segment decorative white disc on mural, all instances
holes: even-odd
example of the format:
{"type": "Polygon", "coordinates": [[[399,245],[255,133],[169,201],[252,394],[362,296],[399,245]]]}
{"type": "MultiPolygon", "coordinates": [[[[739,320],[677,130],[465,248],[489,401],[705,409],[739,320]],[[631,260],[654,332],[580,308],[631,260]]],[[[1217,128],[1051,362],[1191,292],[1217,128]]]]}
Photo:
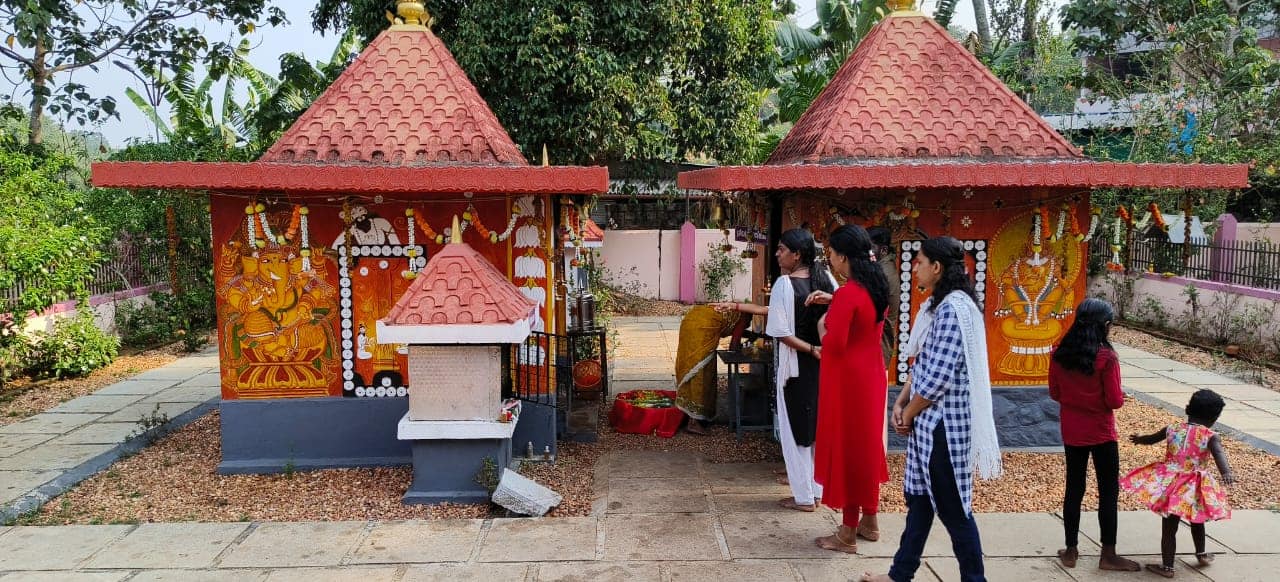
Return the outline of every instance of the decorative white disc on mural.
{"type": "Polygon", "coordinates": [[[359,274],[362,276],[367,276],[369,273],[367,266],[361,266],[359,270],[359,274]]]}
{"type": "Polygon", "coordinates": [[[351,381],[345,381],[344,384],[344,390],[346,391],[350,391],[354,389],[354,383],[351,381]]]}
{"type": "Polygon", "coordinates": [[[392,256],[392,247],[389,245],[385,245],[381,248],[381,252],[383,256],[392,256]]]}
{"type": "Polygon", "coordinates": [[[975,276],[976,281],[985,281],[986,279],[986,273],[984,272],[978,272],[975,276]]]}
{"type": "Polygon", "coordinates": [[[400,247],[396,246],[398,247],[392,247],[393,255],[397,257],[405,255],[404,254],[404,248],[400,247]]]}
{"type": "Polygon", "coordinates": [[[349,332],[352,326],[350,319],[341,319],[341,326],[345,332],[349,332]]]}
{"type": "MultiPolygon", "coordinates": [[[[342,342],[342,347],[346,350],[351,350],[353,347],[353,342],[348,338],[344,338],[342,342]]],[[[351,356],[344,350],[344,357],[350,358],[351,356]]]]}
{"type": "Polygon", "coordinates": [[[387,269],[389,265],[388,261],[384,260],[380,260],[378,264],[379,268],[385,270],[387,269]]]}
{"type": "Polygon", "coordinates": [[[981,281],[979,281],[975,283],[975,290],[980,292],[985,290],[985,282],[981,281]]]}
{"type": "Polygon", "coordinates": [[[911,250],[911,242],[909,241],[903,241],[901,244],[901,248],[904,250],[911,250]]]}
{"type": "Polygon", "coordinates": [[[909,252],[903,252],[900,257],[903,264],[908,264],[912,258],[912,254],[909,252]]]}
{"type": "Polygon", "coordinates": [[[908,292],[909,293],[911,288],[909,282],[905,281],[900,284],[900,290],[904,292],[908,292]]]}
{"type": "Polygon", "coordinates": [[[987,251],[978,251],[976,254],[976,259],[979,261],[984,261],[986,260],[988,256],[986,252],[987,251]]]}
{"type": "Polygon", "coordinates": [[[968,241],[968,240],[963,243],[965,250],[973,250],[974,248],[974,242],[972,241],[968,241]]]}
{"type": "Polygon", "coordinates": [[[904,372],[908,371],[908,364],[904,362],[900,362],[897,367],[897,368],[900,372],[904,372]]]}
{"type": "Polygon", "coordinates": [[[351,290],[347,287],[343,287],[340,291],[340,296],[344,298],[350,298],[351,294],[351,290]]]}
{"type": "Polygon", "coordinates": [[[899,362],[907,362],[909,358],[908,354],[903,353],[899,353],[898,358],[899,362]]]}
{"type": "Polygon", "coordinates": [[[341,331],[341,335],[344,340],[350,341],[353,335],[352,330],[348,327],[344,326],[345,328],[341,331]]]}
{"type": "Polygon", "coordinates": [[[352,247],[350,250],[350,255],[353,257],[357,257],[361,256],[361,248],[357,246],[356,247],[352,247]]]}
{"type": "Polygon", "coordinates": [[[350,360],[353,356],[353,351],[350,349],[345,349],[341,352],[344,359],[350,360]]]}
{"type": "Polygon", "coordinates": [[[377,387],[377,388],[375,393],[377,397],[385,397],[386,395],[386,387],[382,386],[377,387]]]}
{"type": "Polygon", "coordinates": [[[980,240],[975,242],[975,248],[981,250],[982,250],[986,248],[986,241],[985,241],[980,240]]]}
{"type": "Polygon", "coordinates": [[[402,397],[407,395],[407,387],[403,386],[399,386],[396,391],[396,395],[402,397]]]}
{"type": "Polygon", "coordinates": [[[911,249],[915,251],[919,251],[921,248],[921,242],[919,241],[912,241],[911,244],[911,249]]]}
{"type": "Polygon", "coordinates": [[[391,386],[392,384],[391,379],[388,377],[384,377],[381,381],[382,386],[391,386]]]}
{"type": "MultiPolygon", "coordinates": [[[[342,362],[342,366],[344,370],[351,371],[354,367],[354,362],[349,359],[342,362]]],[[[346,379],[351,379],[350,377],[346,379]]]]}
{"type": "MultiPolygon", "coordinates": [[[[354,378],[354,373],[350,370],[346,370],[343,372],[343,376],[344,380],[353,380],[354,378]]],[[[344,364],[346,363],[345,361],[344,364]]]]}
{"type": "Polygon", "coordinates": [[[419,267],[423,267],[426,265],[427,261],[425,257],[423,256],[418,256],[415,260],[417,264],[419,267]]]}
{"type": "Polygon", "coordinates": [[[904,291],[900,295],[900,302],[905,303],[909,302],[911,297],[909,292],[904,291]]]}
{"type": "Polygon", "coordinates": [[[976,266],[977,270],[981,273],[986,271],[987,266],[985,262],[979,262],[976,266]]]}
{"type": "Polygon", "coordinates": [[[899,336],[899,341],[904,343],[910,340],[910,333],[900,333],[899,336]]]}
{"type": "Polygon", "coordinates": [[[911,273],[909,272],[904,272],[899,275],[902,282],[909,282],[911,278],[911,273]]]}
{"type": "Polygon", "coordinates": [[[905,323],[900,323],[899,328],[901,332],[909,332],[910,328],[909,324],[905,323]]]}

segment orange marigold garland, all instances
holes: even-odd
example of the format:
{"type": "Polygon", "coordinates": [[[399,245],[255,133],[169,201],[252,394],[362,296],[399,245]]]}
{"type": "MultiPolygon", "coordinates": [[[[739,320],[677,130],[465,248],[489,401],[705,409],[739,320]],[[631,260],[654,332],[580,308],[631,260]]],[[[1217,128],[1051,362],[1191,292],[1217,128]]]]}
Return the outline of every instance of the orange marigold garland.
{"type": "Polygon", "coordinates": [[[1163,232],[1168,232],[1168,226],[1161,212],[1157,203],[1153,201],[1148,204],[1148,209],[1151,214],[1152,219],[1155,225],[1163,232]]]}

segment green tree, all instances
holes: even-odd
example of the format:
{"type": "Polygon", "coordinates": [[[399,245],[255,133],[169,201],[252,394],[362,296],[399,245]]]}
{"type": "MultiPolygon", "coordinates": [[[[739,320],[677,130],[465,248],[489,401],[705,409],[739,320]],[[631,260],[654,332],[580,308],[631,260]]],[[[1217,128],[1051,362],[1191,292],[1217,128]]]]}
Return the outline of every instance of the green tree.
{"type": "MultiPolygon", "coordinates": [[[[1131,106],[1132,131],[1113,131],[1089,145],[1094,155],[1120,155],[1135,161],[1192,161],[1252,164],[1249,188],[1240,192],[1195,194],[1196,208],[1206,220],[1226,206],[1246,218],[1267,218],[1280,209],[1275,193],[1280,189],[1276,169],[1280,161],[1280,66],[1272,52],[1258,45],[1258,30],[1275,29],[1280,12],[1276,0],[1202,0],[1192,3],[1151,0],[1072,0],[1063,9],[1064,25],[1091,32],[1075,36],[1075,44],[1091,63],[1079,81],[1097,97],[1110,98],[1118,107],[1131,106]]],[[[1167,211],[1177,212],[1179,193],[1155,197],[1167,211]]],[[[1116,200],[1135,202],[1133,194],[1119,193],[1116,200]]]]}
{"type": "Polygon", "coordinates": [[[0,5],[0,33],[6,37],[0,48],[0,67],[18,73],[30,98],[28,141],[34,145],[42,142],[44,112],[83,124],[117,114],[112,97],[97,97],[83,84],[67,80],[77,69],[96,69],[109,58],[122,57],[136,62],[142,69],[158,70],[203,58],[216,71],[228,62],[234,49],[225,43],[210,43],[190,17],[202,16],[213,21],[232,23],[243,33],[251,31],[265,11],[266,21],[273,26],[286,21],[280,9],[266,6],[266,0],[4,0],[0,5]]]}
{"type": "MultiPolygon", "coordinates": [[[[488,0],[427,2],[436,34],[440,35],[527,157],[536,158],[544,143],[557,163],[600,163],[614,160],[655,158],[673,160],[705,155],[731,163],[751,156],[760,104],[775,61],[771,25],[773,10],[770,0],[621,0],[603,3],[593,0],[488,0]]],[[[354,30],[366,40],[387,27],[384,12],[393,8],[388,2],[321,0],[312,14],[318,30],[354,30]]]]}
{"type": "Polygon", "coordinates": [[[354,29],[349,29],[326,61],[309,62],[302,53],[286,53],[281,55],[279,81],[273,92],[261,102],[251,116],[251,121],[260,142],[268,148],[337,78],[363,47],[354,29]]]}
{"type": "Polygon", "coordinates": [[[808,29],[801,27],[789,16],[775,21],[776,41],[782,63],[777,75],[777,122],[790,123],[798,119],[823,89],[866,34],[888,11],[885,0],[817,0],[815,5],[818,21],[808,29]]]}

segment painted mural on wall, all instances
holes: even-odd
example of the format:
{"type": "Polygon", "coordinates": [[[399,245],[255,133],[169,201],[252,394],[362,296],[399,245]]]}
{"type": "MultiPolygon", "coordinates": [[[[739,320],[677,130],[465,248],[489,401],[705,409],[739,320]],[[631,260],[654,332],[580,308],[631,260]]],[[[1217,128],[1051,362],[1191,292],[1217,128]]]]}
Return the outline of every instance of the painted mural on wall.
{"type": "Polygon", "coordinates": [[[223,399],[329,396],[364,397],[405,396],[409,380],[405,346],[378,341],[375,322],[387,314],[435,249],[439,249],[449,236],[452,217],[459,216],[463,239],[521,286],[522,292],[540,303],[539,324],[552,320],[546,295],[551,277],[545,244],[550,227],[545,200],[532,197],[420,202],[342,199],[302,202],[271,199],[252,200],[216,195],[212,197],[213,229],[218,260],[215,272],[223,399]]]}
{"type": "MultiPolygon", "coordinates": [[[[992,381],[999,385],[1042,385],[1046,383],[1051,347],[1059,341],[1069,326],[1075,305],[1085,296],[1086,243],[1097,230],[1096,215],[1090,215],[1087,194],[1058,194],[1008,191],[978,192],[968,189],[956,192],[889,193],[855,200],[819,195],[796,195],[784,204],[783,229],[805,224],[822,240],[835,227],[846,222],[869,227],[885,227],[891,232],[893,260],[883,262],[896,295],[890,318],[900,345],[909,337],[911,318],[927,296],[914,284],[911,269],[923,238],[944,234],[959,239],[965,246],[969,271],[974,277],[977,296],[986,318],[992,381]]],[[[907,380],[908,360],[895,352],[891,375],[901,383],[907,380]]]]}

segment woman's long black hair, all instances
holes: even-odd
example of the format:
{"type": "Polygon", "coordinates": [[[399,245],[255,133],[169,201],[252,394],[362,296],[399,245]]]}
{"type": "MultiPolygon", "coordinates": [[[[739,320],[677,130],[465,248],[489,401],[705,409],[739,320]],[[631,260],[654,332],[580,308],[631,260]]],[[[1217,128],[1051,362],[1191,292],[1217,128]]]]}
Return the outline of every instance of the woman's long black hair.
{"type": "Polygon", "coordinates": [[[780,243],[799,255],[801,265],[810,269],[810,283],[813,289],[829,292],[833,292],[835,288],[825,266],[821,262],[816,260],[817,253],[815,239],[809,230],[802,228],[794,228],[783,232],[779,239],[780,243]]]}
{"type": "Polygon", "coordinates": [[[864,288],[870,296],[876,311],[876,322],[883,321],[889,304],[889,284],[882,268],[873,259],[873,243],[867,231],[859,226],[846,224],[839,227],[830,234],[829,243],[832,250],[847,258],[850,264],[850,279],[864,288]]]}
{"type": "Polygon", "coordinates": [[[1083,301],[1077,308],[1075,320],[1053,353],[1053,360],[1065,368],[1091,375],[1095,369],[1097,354],[1102,346],[1111,347],[1108,337],[1110,325],[1115,316],[1112,306],[1102,299],[1090,298],[1083,301]]]}
{"type": "Polygon", "coordinates": [[[940,277],[934,287],[929,312],[935,311],[952,291],[964,291],[976,304],[977,300],[972,281],[966,270],[964,247],[960,241],[952,237],[942,236],[930,238],[922,242],[920,252],[933,262],[940,263],[941,267],[940,277]]]}

